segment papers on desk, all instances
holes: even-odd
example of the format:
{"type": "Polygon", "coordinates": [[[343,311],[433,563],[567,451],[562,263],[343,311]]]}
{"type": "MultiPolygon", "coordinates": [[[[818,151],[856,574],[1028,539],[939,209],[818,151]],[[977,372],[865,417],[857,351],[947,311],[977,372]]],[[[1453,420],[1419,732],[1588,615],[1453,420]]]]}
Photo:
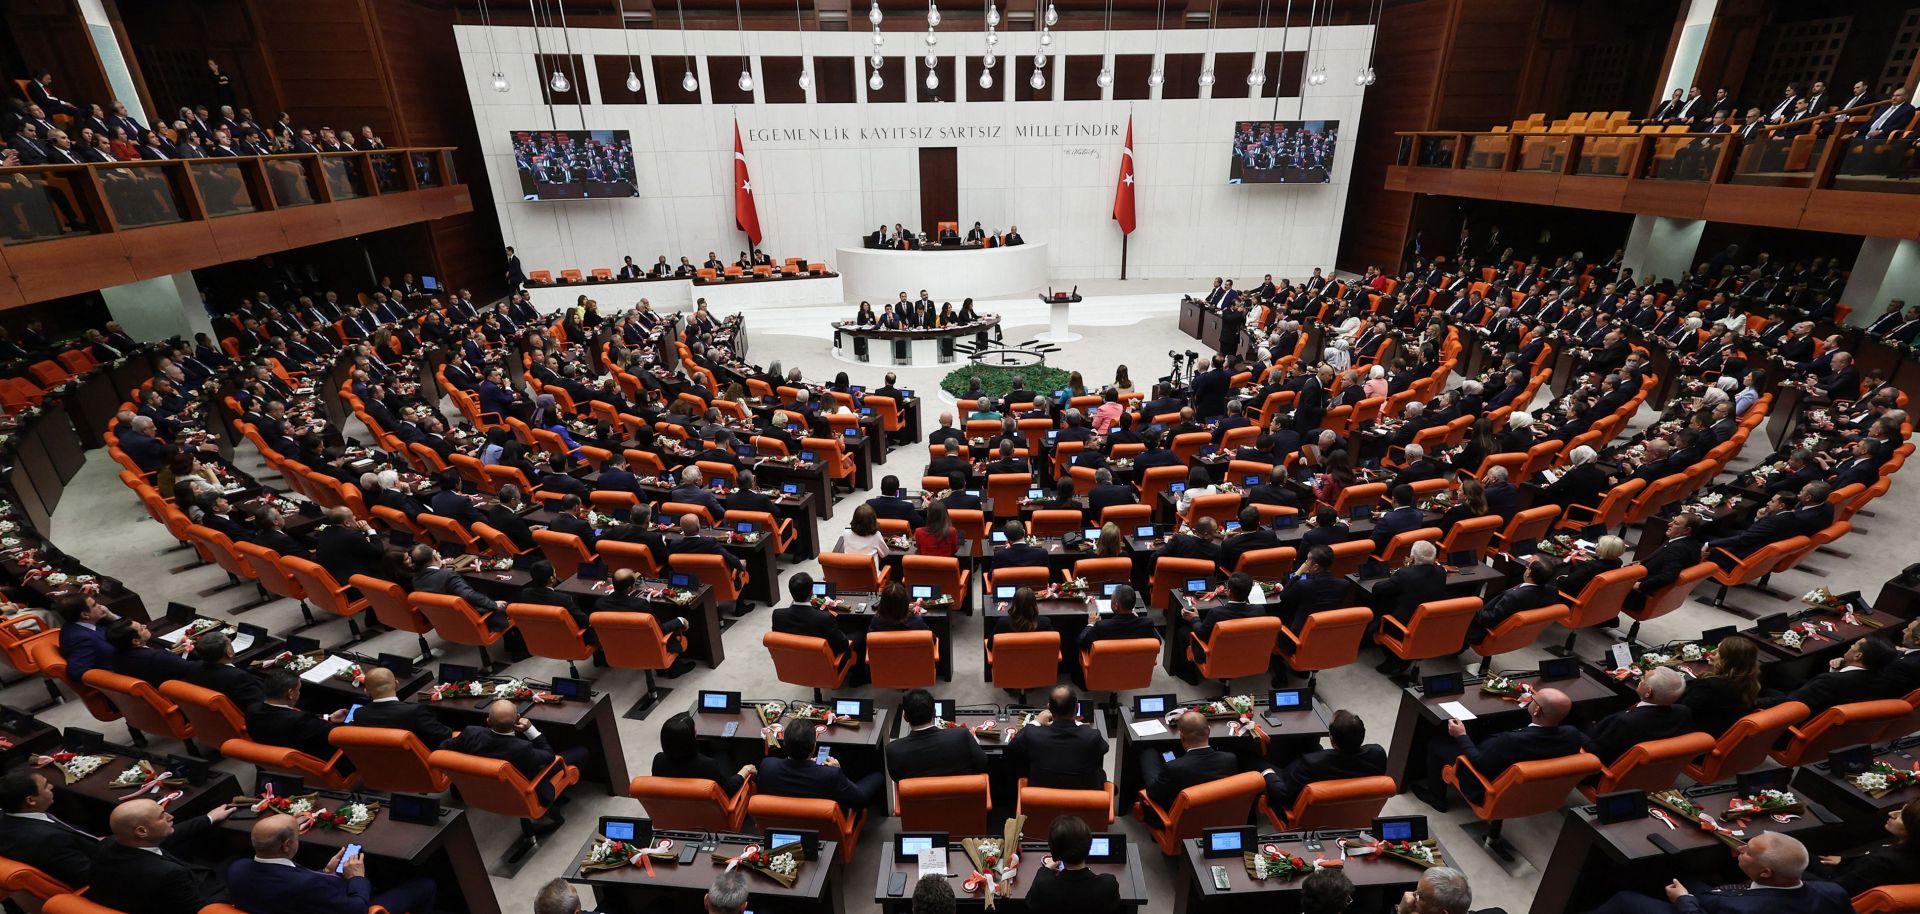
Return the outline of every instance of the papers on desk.
{"type": "Polygon", "coordinates": [[[1461,703],[1457,701],[1445,701],[1438,706],[1441,711],[1451,719],[1464,722],[1476,719],[1477,715],[1461,703]]]}
{"type": "Polygon", "coordinates": [[[1266,603],[1266,597],[1264,588],[1256,584],[1249,593],[1248,603],[1252,605],[1262,605],[1266,603]]]}
{"type": "Polygon", "coordinates": [[[918,851],[918,868],[917,879],[930,875],[944,876],[949,875],[947,868],[947,851],[945,847],[939,848],[923,848],[918,851]]]}
{"type": "Polygon", "coordinates": [[[1142,738],[1167,734],[1169,731],[1161,719],[1155,717],[1132,722],[1129,727],[1134,736],[1142,738]]]}
{"type": "Polygon", "coordinates": [[[246,487],[242,485],[233,485],[220,490],[220,495],[231,497],[247,491],[246,487]]]}
{"type": "Polygon", "coordinates": [[[335,655],[330,655],[299,675],[302,680],[311,683],[320,683],[347,669],[353,665],[347,658],[335,655]]]}
{"type": "MultiPolygon", "coordinates": [[[[230,639],[230,645],[236,654],[243,652],[250,648],[255,642],[255,636],[246,632],[236,632],[230,639]]],[[[183,639],[188,629],[184,627],[160,636],[161,640],[174,645],[183,639]]]]}
{"type": "Polygon", "coordinates": [[[1551,470],[1545,470],[1541,472],[1541,477],[1545,483],[1550,485],[1557,481],[1560,474],[1551,470]]]}

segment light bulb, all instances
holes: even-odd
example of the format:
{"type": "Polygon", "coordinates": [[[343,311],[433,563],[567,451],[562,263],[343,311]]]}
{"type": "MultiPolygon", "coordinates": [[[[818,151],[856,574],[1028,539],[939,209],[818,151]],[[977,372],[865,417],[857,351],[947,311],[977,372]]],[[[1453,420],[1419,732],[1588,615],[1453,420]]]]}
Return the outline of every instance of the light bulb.
{"type": "Polygon", "coordinates": [[[689,68],[683,76],[680,84],[683,90],[690,93],[698,91],[699,83],[696,77],[689,68]]]}
{"type": "Polygon", "coordinates": [[[877,28],[883,20],[883,15],[877,0],[874,0],[870,8],[868,17],[871,24],[877,28]]]}
{"type": "Polygon", "coordinates": [[[990,48],[982,59],[983,68],[991,69],[997,64],[997,57],[990,48]]]}
{"type": "Polygon", "coordinates": [[[936,45],[938,40],[936,33],[930,30],[926,34],[924,40],[926,45],[930,48],[936,45]]]}
{"type": "Polygon", "coordinates": [[[1150,87],[1159,87],[1163,85],[1164,81],[1164,73],[1163,69],[1156,67],[1150,71],[1148,82],[1150,87]]]}
{"type": "Polygon", "coordinates": [[[1250,86],[1260,86],[1264,85],[1266,78],[1263,70],[1257,68],[1249,71],[1246,77],[1246,83],[1250,86]]]}
{"type": "Polygon", "coordinates": [[[1038,90],[1045,88],[1046,82],[1043,70],[1035,69],[1032,73],[1029,80],[1029,84],[1033,89],[1038,90]]]}
{"type": "Polygon", "coordinates": [[[885,45],[885,38],[877,28],[872,35],[872,43],[875,50],[885,45]]]}
{"type": "Polygon", "coordinates": [[[1043,30],[1038,41],[1043,47],[1051,45],[1053,40],[1050,31],[1043,30]]]}
{"type": "Polygon", "coordinates": [[[1059,18],[1056,10],[1053,4],[1049,3],[1046,9],[1044,19],[1045,25],[1050,27],[1057,24],[1059,18]]]}
{"type": "Polygon", "coordinates": [[[884,59],[882,55],[878,53],[874,53],[869,59],[871,65],[875,70],[882,66],[884,59]]]}
{"type": "Polygon", "coordinates": [[[927,89],[934,90],[938,88],[940,84],[937,74],[930,69],[925,80],[925,85],[927,89]]]}
{"type": "Polygon", "coordinates": [[[986,20],[989,28],[997,28],[1001,21],[1001,17],[996,4],[990,4],[986,20]]]}
{"type": "Polygon", "coordinates": [[[1373,85],[1378,77],[1374,68],[1368,67],[1365,72],[1365,84],[1369,86],[1373,85]]]}
{"type": "Polygon", "coordinates": [[[799,75],[797,83],[803,91],[812,88],[813,81],[809,71],[803,69],[799,75]]]}
{"type": "Polygon", "coordinates": [[[871,75],[868,81],[869,90],[880,91],[884,86],[884,81],[879,71],[875,70],[871,75]]]}
{"type": "Polygon", "coordinates": [[[1199,86],[1206,87],[1212,86],[1215,82],[1215,74],[1212,67],[1203,68],[1199,76],[1199,86]]]}
{"type": "Polygon", "coordinates": [[[930,28],[937,28],[941,22],[941,16],[936,6],[930,4],[927,16],[927,21],[930,28]]]}
{"type": "Polygon", "coordinates": [[[631,69],[626,78],[625,85],[629,93],[636,93],[640,92],[642,86],[641,81],[636,72],[631,69]]]}
{"type": "Polygon", "coordinates": [[[752,92],[754,87],[754,80],[749,70],[743,69],[737,81],[737,86],[741,92],[752,92]]]}
{"type": "Polygon", "coordinates": [[[1366,84],[1366,73],[1363,69],[1356,72],[1353,82],[1356,87],[1364,87],[1366,84]]]}
{"type": "Polygon", "coordinates": [[[550,87],[554,92],[563,93],[569,91],[571,84],[564,73],[556,70],[552,75],[549,83],[550,87]]]}
{"type": "Polygon", "coordinates": [[[496,71],[492,77],[492,87],[497,92],[503,93],[508,92],[510,87],[508,82],[503,73],[496,71]]]}
{"type": "Polygon", "coordinates": [[[1034,56],[1034,66],[1037,68],[1043,68],[1047,65],[1048,57],[1043,49],[1034,56]]]}
{"type": "Polygon", "coordinates": [[[1099,72],[1097,76],[1097,83],[1103,88],[1112,86],[1113,80],[1113,72],[1111,68],[1103,67],[1099,72]]]}
{"type": "Polygon", "coordinates": [[[990,29],[986,35],[986,42],[989,47],[997,46],[999,39],[998,34],[990,29]]]}
{"type": "Polygon", "coordinates": [[[983,89],[989,89],[993,87],[994,81],[990,70],[983,69],[978,80],[978,85],[983,89]]]}
{"type": "Polygon", "coordinates": [[[923,59],[925,65],[928,69],[932,69],[937,66],[938,60],[937,56],[933,53],[930,50],[923,59]]]}

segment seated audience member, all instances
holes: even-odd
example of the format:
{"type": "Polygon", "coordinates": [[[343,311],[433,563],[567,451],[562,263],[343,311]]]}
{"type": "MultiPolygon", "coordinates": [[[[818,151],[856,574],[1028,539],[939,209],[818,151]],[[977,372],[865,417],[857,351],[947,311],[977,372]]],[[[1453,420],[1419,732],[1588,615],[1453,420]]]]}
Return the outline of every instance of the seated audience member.
{"type": "MultiPolygon", "coordinates": [[[[1431,541],[1418,541],[1410,547],[1408,563],[1374,585],[1370,602],[1375,617],[1373,625],[1376,631],[1384,618],[1394,618],[1404,627],[1411,622],[1418,607],[1424,603],[1446,599],[1448,595],[1446,570],[1437,563],[1437,546],[1431,541]]],[[[1398,676],[1409,664],[1390,654],[1386,661],[1376,668],[1381,672],[1398,676]]]]}
{"type": "Polygon", "coordinates": [[[1559,591],[1568,598],[1578,598],[1589,584],[1601,574],[1621,568],[1623,564],[1621,557],[1625,551],[1625,542],[1619,537],[1608,535],[1599,538],[1595,545],[1592,558],[1574,561],[1565,566],[1557,583],[1559,591]]]}
{"type": "Polygon", "coordinates": [[[1559,573],[1557,564],[1545,556],[1537,554],[1525,559],[1526,569],[1522,583],[1494,595],[1479,610],[1469,628],[1468,645],[1476,645],[1485,640],[1488,634],[1508,618],[1518,613],[1547,607],[1563,601],[1555,584],[1559,573]]]}
{"type": "Polygon", "coordinates": [[[1472,902],[1472,893],[1464,872],[1452,867],[1430,867],[1423,872],[1414,890],[1404,893],[1396,908],[1396,914],[1469,914],[1472,902]]]}
{"type": "MultiPolygon", "coordinates": [[[[324,761],[335,752],[327,735],[344,721],[346,710],[341,709],[329,715],[319,715],[298,709],[302,681],[299,675],[283,668],[268,670],[262,677],[265,700],[247,712],[246,721],[249,736],[254,742],[297,750],[324,761]]],[[[343,758],[338,764],[344,769],[350,769],[350,763],[343,758]]]]}
{"type": "MultiPolygon", "coordinates": [[[[1176,727],[1180,743],[1180,754],[1171,761],[1163,761],[1158,748],[1145,749],[1140,756],[1141,772],[1148,798],[1161,809],[1170,809],[1180,792],[1186,788],[1230,777],[1239,771],[1238,762],[1232,753],[1213,747],[1210,743],[1210,725],[1206,717],[1198,711],[1189,710],[1179,717],[1176,727]]],[[[1145,815],[1154,816],[1150,810],[1145,815]]]]}
{"type": "Polygon", "coordinates": [[[1842,656],[1831,661],[1829,670],[1816,675],[1789,693],[1786,700],[1802,702],[1808,706],[1810,719],[1837,705],[1878,697],[1877,680],[1880,674],[1897,655],[1897,649],[1883,638],[1864,637],[1855,641],[1842,656]]]}
{"type": "Polygon", "coordinates": [[[872,508],[878,518],[887,519],[905,520],[913,527],[919,527],[925,523],[924,513],[909,499],[904,497],[897,476],[888,475],[882,479],[878,494],[865,503],[872,508]]]}
{"type": "Polygon", "coordinates": [[[1536,504],[1553,504],[1564,508],[1575,505],[1592,508],[1598,506],[1607,491],[1616,482],[1595,460],[1597,455],[1593,448],[1582,444],[1569,453],[1570,466],[1564,474],[1544,488],[1536,499],[1536,504]]]}
{"type": "Polygon", "coordinates": [[[859,505],[855,508],[847,531],[835,545],[834,552],[872,556],[877,561],[888,556],[891,550],[884,533],[879,529],[877,512],[871,503],[859,505]]]}
{"type": "Polygon", "coordinates": [[[993,554],[992,570],[1013,567],[1047,567],[1049,562],[1047,550],[1026,543],[1026,530],[1019,520],[1008,520],[1001,529],[1007,543],[993,554]]]}
{"type": "Polygon", "coordinates": [[[1670,667],[1657,667],[1644,674],[1636,688],[1640,700],[1633,706],[1604,717],[1590,726],[1587,732],[1589,750],[1607,765],[1611,765],[1636,744],[1678,736],[1696,731],[1690,709],[1677,703],[1686,687],[1686,677],[1670,667]]]}
{"type": "Polygon", "coordinates": [[[1365,726],[1360,716],[1343,709],[1336,712],[1328,726],[1331,748],[1311,751],[1295,759],[1279,771],[1269,768],[1263,772],[1267,781],[1267,795],[1270,807],[1284,815],[1307,785],[1314,782],[1381,775],[1385,773],[1387,760],[1385,750],[1379,745],[1365,742],[1365,726]]]}
{"type": "Polygon", "coordinates": [[[771,629],[779,633],[819,638],[827,641],[836,658],[843,658],[852,647],[849,636],[839,627],[833,614],[811,603],[814,580],[806,572],[799,572],[788,577],[788,586],[791,604],[772,611],[771,629]]]}
{"type": "Polygon", "coordinates": [[[986,638],[986,646],[990,651],[993,638],[998,635],[1053,631],[1051,620],[1039,614],[1036,596],[1032,588],[1023,586],[1017,588],[1011,600],[1007,601],[1005,614],[995,619],[986,638]]]}
{"type": "Polygon", "coordinates": [[[674,614],[659,602],[647,599],[643,592],[643,578],[632,568],[622,568],[614,571],[609,580],[610,592],[600,597],[594,605],[594,612],[642,613],[652,615],[664,636],[686,632],[689,624],[684,617],[674,614]]]}
{"type": "Polygon", "coordinates": [[[128,619],[121,619],[112,623],[107,629],[107,639],[113,645],[114,659],[113,671],[157,686],[171,679],[189,680],[197,668],[191,661],[164,649],[150,646],[152,636],[146,624],[128,619]]]}
{"type": "Polygon", "coordinates": [[[901,703],[901,713],[908,727],[908,732],[889,741],[885,749],[886,769],[889,776],[895,783],[912,778],[978,774],[986,771],[987,759],[978,741],[968,730],[935,728],[934,698],[927,690],[917,688],[906,691],[901,703]]]}
{"type": "Polygon", "coordinates": [[[508,622],[503,605],[477,591],[463,575],[441,566],[440,558],[431,545],[420,544],[415,546],[408,555],[408,565],[412,570],[411,591],[457,596],[463,600],[484,619],[490,629],[497,631],[507,628],[508,622]]]}
{"type": "Polygon", "coordinates": [[[1109,744],[1094,727],[1077,719],[1078,698],[1071,687],[1059,685],[1049,693],[1047,708],[1038,715],[1035,726],[1022,727],[1008,745],[1006,756],[1008,770],[1016,776],[1026,776],[1029,786],[1057,789],[1098,790],[1107,782],[1105,759],[1109,744]]]}
{"type": "Polygon", "coordinates": [[[815,762],[816,739],[813,722],[796,718],[787,721],[782,732],[782,755],[770,755],[761,762],[758,775],[758,792],[765,795],[833,800],[849,813],[884,809],[886,777],[877,770],[852,780],[842,771],[840,760],[830,755],[822,762],[815,762]]]}
{"type": "Polygon", "coordinates": [[[1912,882],[1916,872],[1920,872],[1920,798],[1888,811],[1884,831],[1893,840],[1860,854],[1820,856],[1808,869],[1813,876],[1835,882],[1851,897],[1875,888],[1912,882]]]}
{"type": "Polygon", "coordinates": [[[398,696],[398,685],[394,673],[386,667],[375,666],[367,669],[362,687],[369,700],[355,712],[351,726],[387,728],[408,731],[415,735],[428,751],[436,749],[453,736],[453,731],[424,703],[401,700],[398,696]]]}
{"type": "MultiPolygon", "coordinates": [[[[533,723],[521,716],[513,700],[500,699],[487,704],[485,724],[469,725],[439,748],[508,762],[526,778],[540,777],[548,770],[556,755],[568,766],[580,766],[588,759],[586,747],[572,746],[556,751],[533,723]]],[[[555,796],[551,777],[562,769],[554,765],[551,772],[536,784],[536,794],[542,803],[551,803],[555,796]]],[[[561,818],[551,811],[546,820],[537,823],[543,830],[550,825],[556,828],[561,818]]]]}
{"type": "Polygon", "coordinates": [[[195,641],[191,654],[197,668],[187,677],[191,683],[226,695],[244,714],[267,699],[262,680],[233,665],[235,656],[231,643],[225,634],[215,631],[204,634],[195,641]]]}
{"type": "Polygon", "coordinates": [[[1815,481],[1802,487],[1796,499],[1788,499],[1784,493],[1777,495],[1757,512],[1754,521],[1744,529],[1732,535],[1709,540],[1702,546],[1702,557],[1730,570],[1742,559],[1771,544],[1803,535],[1811,535],[1832,523],[1833,507],[1827,500],[1832,488],[1825,481],[1815,481]]]}
{"type": "Polygon", "coordinates": [[[1684,570],[1699,562],[1701,541],[1695,534],[1705,524],[1699,516],[1685,511],[1675,513],[1666,526],[1667,541],[1651,555],[1638,562],[1649,571],[1644,578],[1636,582],[1626,599],[1625,608],[1632,610],[1643,608],[1648,597],[1673,584],[1684,570]]]}
{"type": "Polygon", "coordinates": [[[1887,698],[1903,698],[1916,690],[1920,690],[1920,619],[1907,624],[1902,631],[1897,655],[1880,673],[1877,694],[1887,698]]]}
{"type": "Polygon", "coordinates": [[[228,866],[227,880],[231,904],[249,914],[360,914],[377,905],[394,914],[432,914],[437,891],[434,878],[416,875],[385,891],[376,893],[367,875],[364,852],[348,854],[348,847],[335,852],[322,871],[307,869],[293,861],[300,847],[298,819],[282,814],[263,817],[251,829],[252,859],[238,859],[228,866]]]}
{"type": "Polygon", "coordinates": [[[1120,909],[1119,882],[1114,874],[1092,872],[1085,866],[1092,838],[1087,822],[1072,814],[1055,817],[1049,829],[1047,856],[1030,884],[1025,901],[1029,909],[1039,911],[1075,911],[1087,914],[1107,914],[1120,909]]]}
{"type": "Polygon", "coordinates": [[[1344,607],[1349,604],[1350,584],[1345,578],[1332,575],[1333,553],[1328,546],[1314,546],[1307,551],[1306,559],[1294,576],[1285,583],[1277,604],[1269,604],[1269,613],[1280,616],[1288,628],[1297,633],[1303,630],[1309,616],[1319,611],[1344,607]]]}
{"type": "Polygon", "coordinates": [[[1674,879],[1665,888],[1665,902],[1630,891],[1618,892],[1592,914],[1736,914],[1847,914],[1853,910],[1850,896],[1836,883],[1804,878],[1810,862],[1807,849],[1796,838],[1779,832],[1760,832],[1735,852],[1737,867],[1748,882],[1712,887],[1698,881],[1674,879]]]}
{"type": "Polygon", "coordinates": [[[1281,542],[1276,532],[1262,524],[1259,510],[1249,503],[1239,514],[1240,532],[1228,537],[1220,546],[1215,560],[1220,568],[1230,572],[1237,569],[1240,561],[1247,553],[1282,546],[1281,542]]]}
{"type": "Polygon", "coordinates": [[[1391,540],[1398,534],[1421,528],[1426,525],[1425,514],[1418,508],[1418,498],[1410,484],[1400,483],[1392,488],[1388,500],[1394,507],[1379,516],[1375,521],[1372,533],[1375,554],[1384,554],[1391,540]]]}
{"type": "MultiPolygon", "coordinates": [[[[1577,753],[1585,747],[1587,740],[1580,730],[1563,723],[1571,709],[1571,701],[1564,692],[1553,688],[1537,690],[1526,708],[1532,723],[1521,728],[1489,736],[1477,742],[1468,735],[1464,722],[1449,719],[1446,728],[1449,739],[1437,739],[1429,746],[1429,804],[1444,812],[1447,806],[1441,769],[1457,759],[1467,760],[1488,784],[1495,781],[1510,767],[1517,762],[1556,758],[1577,753]]],[[[1463,767],[1459,771],[1460,791],[1469,801],[1478,802],[1485,793],[1478,779],[1463,767]]]]}
{"type": "Polygon", "coordinates": [[[1123,584],[1115,588],[1110,600],[1111,613],[1102,616],[1097,605],[1089,606],[1088,623],[1082,628],[1079,638],[1079,649],[1083,652],[1090,650],[1093,644],[1101,640],[1159,638],[1158,629],[1151,618],[1136,612],[1137,594],[1131,586],[1123,584]]]}
{"type": "Polygon", "coordinates": [[[758,767],[748,763],[730,771],[723,762],[701,751],[696,736],[695,720],[688,711],[671,716],[662,726],[660,732],[661,749],[652,759],[650,772],[653,777],[714,781],[723,793],[731,796],[737,793],[746,779],[756,773],[758,767]]]}
{"type": "Polygon", "coordinates": [[[868,632],[926,631],[930,628],[920,614],[913,610],[907,587],[897,580],[885,585],[874,607],[874,614],[868,623],[868,632]]]}
{"type": "Polygon", "coordinates": [[[116,658],[114,649],[106,634],[105,627],[114,617],[108,609],[89,595],[69,593],[54,599],[53,608],[62,621],[59,633],[60,652],[67,665],[67,678],[73,682],[81,682],[86,671],[93,669],[113,670],[116,658]]]}
{"type": "Polygon", "coordinates": [[[911,901],[911,914],[954,914],[957,907],[954,892],[947,875],[930,873],[919,877],[915,885],[911,901]]]}
{"type": "Polygon", "coordinates": [[[1180,615],[1190,626],[1190,634],[1201,643],[1187,642],[1187,651],[1196,663],[1204,660],[1206,656],[1205,642],[1209,641],[1216,626],[1223,621],[1258,617],[1266,614],[1262,608],[1251,603],[1250,599],[1255,582],[1251,576],[1242,572],[1235,572],[1226,580],[1227,599],[1200,612],[1187,605],[1181,608],[1180,615]]]}
{"type": "Polygon", "coordinates": [[[207,905],[227,902],[229,889],[217,869],[184,860],[179,852],[204,848],[213,839],[200,837],[235,811],[232,805],[217,806],[204,815],[180,821],[153,799],[126,800],[114,808],[109,818],[110,837],[100,843],[93,858],[94,874],[113,873],[113,879],[96,878],[85,899],[125,914],[196,914],[207,905]]]}
{"type": "Polygon", "coordinates": [[[555,878],[543,885],[536,895],[533,906],[533,914],[581,914],[582,906],[577,890],[563,878],[555,878]]]}
{"type": "Polygon", "coordinates": [[[959,533],[952,523],[947,506],[935,500],[927,505],[923,524],[914,529],[914,544],[917,554],[932,557],[952,557],[957,556],[961,540],[959,533]]]}
{"type": "Polygon", "coordinates": [[[47,775],[21,767],[0,776],[0,809],[5,815],[0,821],[0,856],[35,868],[75,890],[85,889],[91,882],[92,859],[101,839],[57,817],[51,812],[56,796],[47,775]]]}
{"type": "Polygon", "coordinates": [[[1346,914],[1352,904],[1355,888],[1352,882],[1340,868],[1317,868],[1301,883],[1300,914],[1346,914]]]}
{"type": "Polygon", "coordinates": [[[1718,738],[1740,718],[1756,709],[1762,695],[1762,679],[1757,646],[1753,640],[1741,635],[1732,635],[1720,641],[1705,672],[1688,680],[1677,704],[1689,708],[1696,729],[1718,738]]]}
{"type": "Polygon", "coordinates": [[[590,645],[598,644],[598,636],[589,625],[590,613],[582,609],[571,595],[557,589],[560,580],[551,562],[540,558],[528,565],[529,581],[519,592],[517,603],[552,606],[564,609],[583,632],[583,640],[590,645]]]}

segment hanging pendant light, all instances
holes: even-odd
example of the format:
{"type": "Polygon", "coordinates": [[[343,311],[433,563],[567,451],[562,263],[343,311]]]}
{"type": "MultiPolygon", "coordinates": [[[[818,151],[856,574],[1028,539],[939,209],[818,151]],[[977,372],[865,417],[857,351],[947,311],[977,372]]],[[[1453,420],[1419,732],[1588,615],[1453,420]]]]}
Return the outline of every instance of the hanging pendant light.
{"type": "Polygon", "coordinates": [[[979,88],[988,89],[993,88],[994,82],[990,69],[983,69],[980,74],[978,81],[979,88]]]}
{"type": "Polygon", "coordinates": [[[697,92],[699,87],[699,81],[690,69],[684,74],[680,84],[683,90],[689,93],[697,92]]]}
{"type": "Polygon", "coordinates": [[[1199,76],[1199,85],[1202,87],[1208,87],[1213,86],[1216,80],[1215,73],[1212,67],[1204,67],[1199,76]]]}
{"type": "Polygon", "coordinates": [[[870,23],[877,29],[883,20],[883,15],[878,0],[873,0],[868,16],[870,23]]]}
{"type": "Polygon", "coordinates": [[[885,45],[885,38],[878,28],[875,28],[871,38],[871,43],[876,50],[885,45]]]}
{"type": "Polygon", "coordinates": [[[938,41],[937,35],[934,31],[930,30],[926,33],[924,41],[926,45],[930,48],[936,45],[938,41]]]}
{"type": "Polygon", "coordinates": [[[1048,57],[1043,49],[1034,56],[1034,66],[1037,68],[1043,68],[1047,65],[1048,57]]]}
{"type": "Polygon", "coordinates": [[[869,61],[872,68],[877,69],[882,66],[884,59],[882,55],[876,52],[870,56],[869,61]]]}
{"type": "Polygon", "coordinates": [[[1030,76],[1029,83],[1030,87],[1036,90],[1040,90],[1046,88],[1046,81],[1043,69],[1035,69],[1030,76]]]}
{"type": "Polygon", "coordinates": [[[925,84],[926,88],[930,90],[935,90],[939,87],[940,83],[936,72],[930,69],[926,75],[925,84]]]}
{"type": "Polygon", "coordinates": [[[797,81],[798,85],[803,91],[811,89],[813,81],[809,71],[803,68],[800,73],[797,81]]]}
{"type": "Polygon", "coordinates": [[[688,93],[696,93],[699,88],[699,82],[693,71],[684,15],[684,0],[676,0],[676,4],[679,21],[679,29],[682,36],[683,56],[685,71],[680,84],[683,90],[688,93]]]}
{"type": "Polygon", "coordinates": [[[930,2],[927,17],[927,21],[930,29],[938,27],[941,22],[941,16],[936,6],[930,2]]]}
{"type": "Polygon", "coordinates": [[[1001,21],[1001,15],[997,8],[997,4],[990,4],[987,15],[986,21],[989,28],[997,28],[1001,21]]]}
{"type": "Polygon", "coordinates": [[[749,69],[743,69],[736,84],[740,91],[749,93],[753,91],[754,87],[754,80],[749,69]]]}
{"type": "Polygon", "coordinates": [[[492,75],[491,85],[496,92],[505,93],[510,90],[510,85],[504,74],[496,70],[492,75]]]}
{"type": "Polygon", "coordinates": [[[557,93],[565,93],[571,88],[571,84],[564,73],[556,69],[552,74],[549,81],[549,85],[552,90],[557,93]]]}
{"type": "Polygon", "coordinates": [[[1263,86],[1266,81],[1266,76],[1263,69],[1256,66],[1250,70],[1245,79],[1247,85],[1254,87],[1263,86]]]}
{"type": "Polygon", "coordinates": [[[936,67],[938,62],[938,58],[933,52],[929,51],[923,59],[925,65],[928,69],[932,69],[936,67]]]}
{"type": "Polygon", "coordinates": [[[884,80],[879,70],[875,69],[870,76],[868,83],[869,89],[875,91],[881,90],[884,86],[884,80]]]}
{"type": "Polygon", "coordinates": [[[811,89],[813,82],[810,72],[806,68],[806,58],[804,54],[804,20],[799,1],[795,0],[796,22],[796,32],[802,43],[802,53],[800,57],[802,68],[797,79],[797,84],[803,93],[811,89]]]}
{"type": "Polygon", "coordinates": [[[982,59],[983,67],[987,69],[991,69],[996,65],[998,58],[990,47],[982,59]]]}
{"type": "Polygon", "coordinates": [[[1161,87],[1164,83],[1164,70],[1160,67],[1156,66],[1150,72],[1148,79],[1149,86],[1156,88],[1161,87]]]}
{"type": "Polygon", "coordinates": [[[630,69],[625,81],[625,86],[628,92],[635,94],[639,93],[642,85],[641,81],[636,72],[630,69]]]}
{"type": "Polygon", "coordinates": [[[491,29],[490,14],[485,0],[479,3],[483,32],[486,36],[488,52],[493,68],[489,78],[491,86],[497,93],[507,93],[510,89],[510,85],[505,75],[500,69],[491,29]]]}
{"type": "Polygon", "coordinates": [[[1096,78],[1097,83],[1103,88],[1110,87],[1113,83],[1114,74],[1112,68],[1103,66],[1096,78]]]}
{"type": "Polygon", "coordinates": [[[1050,30],[1043,29],[1039,38],[1039,44],[1044,47],[1051,46],[1053,39],[1050,30]]]}
{"type": "Polygon", "coordinates": [[[1046,8],[1044,18],[1044,24],[1049,27],[1056,25],[1059,18],[1056,10],[1053,4],[1049,3],[1046,8]]]}

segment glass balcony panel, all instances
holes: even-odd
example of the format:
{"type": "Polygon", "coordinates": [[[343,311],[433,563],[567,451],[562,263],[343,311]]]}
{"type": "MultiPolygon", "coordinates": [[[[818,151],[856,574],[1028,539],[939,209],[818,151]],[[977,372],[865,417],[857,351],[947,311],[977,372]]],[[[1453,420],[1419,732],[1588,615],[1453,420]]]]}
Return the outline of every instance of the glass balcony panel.
{"type": "Polygon", "coordinates": [[[331,195],[336,201],[367,196],[366,180],[361,170],[358,155],[323,155],[319,161],[331,195]]]}
{"type": "Polygon", "coordinates": [[[200,159],[190,161],[190,173],[199,189],[209,217],[214,218],[256,212],[260,206],[247,182],[242,166],[230,160],[200,159]]]}
{"type": "Polygon", "coordinates": [[[441,186],[442,182],[439,155],[431,153],[416,153],[410,154],[418,186],[424,188],[441,186]]]}
{"type": "Polygon", "coordinates": [[[31,242],[75,235],[97,233],[100,229],[98,222],[85,208],[78,184],[88,179],[85,169],[73,166],[39,168],[19,168],[0,171],[0,237],[8,244],[31,242]]]}
{"type": "Polygon", "coordinates": [[[1520,158],[1515,171],[1542,173],[1559,173],[1563,171],[1566,159],[1570,152],[1572,141],[1570,136],[1563,134],[1524,135],[1521,146],[1520,158]]]}
{"type": "Polygon", "coordinates": [[[104,200],[121,229],[127,229],[182,222],[184,217],[176,190],[167,175],[170,170],[157,166],[128,165],[97,167],[104,200]]]}

